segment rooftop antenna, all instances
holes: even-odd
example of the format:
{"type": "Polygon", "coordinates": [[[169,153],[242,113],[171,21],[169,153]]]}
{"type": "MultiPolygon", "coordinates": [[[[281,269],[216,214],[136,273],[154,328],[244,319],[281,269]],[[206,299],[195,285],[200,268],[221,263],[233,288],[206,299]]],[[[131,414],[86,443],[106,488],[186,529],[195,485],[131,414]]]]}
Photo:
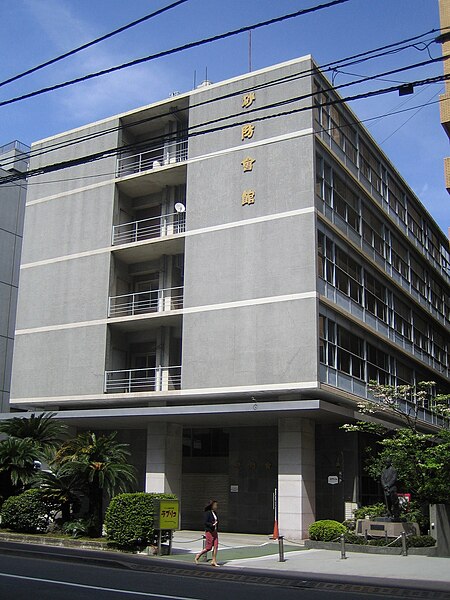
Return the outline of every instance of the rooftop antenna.
{"type": "Polygon", "coordinates": [[[205,81],[208,81],[208,68],[206,65],[205,70],[205,81]]]}
{"type": "Polygon", "coordinates": [[[252,70],[252,32],[253,31],[249,30],[248,47],[248,69],[250,73],[252,70]]]}
{"type": "Polygon", "coordinates": [[[193,81],[193,89],[197,88],[196,87],[196,71],[194,68],[193,81]]]}

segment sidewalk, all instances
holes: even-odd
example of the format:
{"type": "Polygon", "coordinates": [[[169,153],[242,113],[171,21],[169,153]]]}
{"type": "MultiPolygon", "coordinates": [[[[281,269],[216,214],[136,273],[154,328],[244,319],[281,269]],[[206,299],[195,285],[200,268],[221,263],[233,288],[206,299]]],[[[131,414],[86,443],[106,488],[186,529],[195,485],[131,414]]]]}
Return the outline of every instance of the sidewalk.
{"type": "MultiPolygon", "coordinates": [[[[219,548],[218,561],[226,572],[226,567],[241,570],[263,571],[280,574],[282,573],[307,577],[313,574],[316,578],[322,575],[329,578],[335,576],[354,580],[356,584],[359,578],[370,578],[377,581],[382,585],[388,580],[407,581],[409,585],[435,582],[439,584],[447,584],[450,590],[450,558],[440,558],[410,555],[406,556],[379,555],[358,553],[347,553],[347,559],[341,560],[339,551],[334,551],[303,548],[299,545],[285,544],[285,562],[278,562],[278,543],[269,540],[268,536],[260,535],[232,534],[221,533],[219,537],[220,543],[219,548]]],[[[183,531],[175,533],[173,545],[173,556],[161,558],[172,560],[193,561],[193,555],[202,548],[202,533],[190,531],[183,531]]]]}

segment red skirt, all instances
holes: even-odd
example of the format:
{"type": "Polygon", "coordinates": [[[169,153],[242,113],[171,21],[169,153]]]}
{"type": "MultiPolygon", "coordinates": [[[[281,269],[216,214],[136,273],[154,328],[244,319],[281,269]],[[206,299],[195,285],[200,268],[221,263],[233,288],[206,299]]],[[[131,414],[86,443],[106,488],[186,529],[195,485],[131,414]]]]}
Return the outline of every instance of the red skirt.
{"type": "Polygon", "coordinates": [[[206,541],[205,550],[210,551],[213,547],[218,550],[218,532],[216,531],[212,532],[206,531],[205,533],[206,541]]]}

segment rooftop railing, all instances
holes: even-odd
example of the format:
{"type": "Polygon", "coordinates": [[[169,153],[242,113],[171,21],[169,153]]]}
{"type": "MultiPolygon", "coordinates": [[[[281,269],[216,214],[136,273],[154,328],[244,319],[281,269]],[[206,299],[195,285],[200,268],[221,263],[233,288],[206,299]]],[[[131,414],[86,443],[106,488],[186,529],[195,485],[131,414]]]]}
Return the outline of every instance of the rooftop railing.
{"type": "Polygon", "coordinates": [[[125,152],[118,158],[117,171],[117,176],[122,177],[140,172],[158,168],[187,160],[188,154],[188,139],[182,139],[184,140],[167,142],[164,146],[145,148],[140,152],[136,153],[125,152]]]}
{"type": "Polygon", "coordinates": [[[118,317],[138,315],[148,313],[161,312],[180,309],[183,307],[183,287],[169,288],[145,291],[123,295],[109,297],[108,317],[118,317]]]}
{"type": "Polygon", "coordinates": [[[106,371],[104,389],[106,393],[156,392],[163,391],[177,390],[181,388],[181,366],[176,366],[164,367],[160,366],[155,368],[133,369],[126,370],[106,371]]]}
{"type": "Polygon", "coordinates": [[[170,213],[172,214],[162,215],[142,220],[130,222],[113,226],[112,239],[112,244],[115,245],[125,244],[182,233],[185,231],[185,213],[170,213]]]}

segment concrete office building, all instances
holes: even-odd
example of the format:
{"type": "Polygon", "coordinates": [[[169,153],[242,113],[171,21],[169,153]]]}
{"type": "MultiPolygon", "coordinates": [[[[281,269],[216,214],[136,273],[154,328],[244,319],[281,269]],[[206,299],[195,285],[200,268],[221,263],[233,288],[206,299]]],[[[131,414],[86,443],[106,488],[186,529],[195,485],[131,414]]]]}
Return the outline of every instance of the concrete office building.
{"type": "MultiPolygon", "coordinates": [[[[338,426],[354,418],[358,400],[367,396],[367,380],[396,383],[433,380],[442,392],[448,384],[449,254],[447,238],[347,106],[325,104],[338,97],[308,56],[199,89],[35,143],[31,169],[74,159],[70,167],[34,178],[27,202],[11,402],[16,410],[55,410],[74,427],[119,430],[121,439],[130,443],[142,490],[175,492],[182,498],[182,527],[200,527],[202,506],[212,496],[221,501],[222,530],[270,533],[273,525],[272,495],[278,488],[280,529],[289,539],[303,537],[314,517],[344,518],[358,502],[376,500],[377,486],[363,475],[360,454],[365,440],[343,433],[338,426]],[[340,477],[338,485],[328,485],[329,475],[340,477]]],[[[424,427],[438,427],[436,417],[423,410],[424,427]]]]}
{"type": "MultiPolygon", "coordinates": [[[[19,272],[26,190],[26,183],[19,182],[10,185],[0,186],[0,413],[7,412],[9,408],[9,400],[13,351],[19,272]]],[[[29,148],[17,140],[0,147],[0,178],[16,173],[23,172],[27,169],[29,148]]]]}

